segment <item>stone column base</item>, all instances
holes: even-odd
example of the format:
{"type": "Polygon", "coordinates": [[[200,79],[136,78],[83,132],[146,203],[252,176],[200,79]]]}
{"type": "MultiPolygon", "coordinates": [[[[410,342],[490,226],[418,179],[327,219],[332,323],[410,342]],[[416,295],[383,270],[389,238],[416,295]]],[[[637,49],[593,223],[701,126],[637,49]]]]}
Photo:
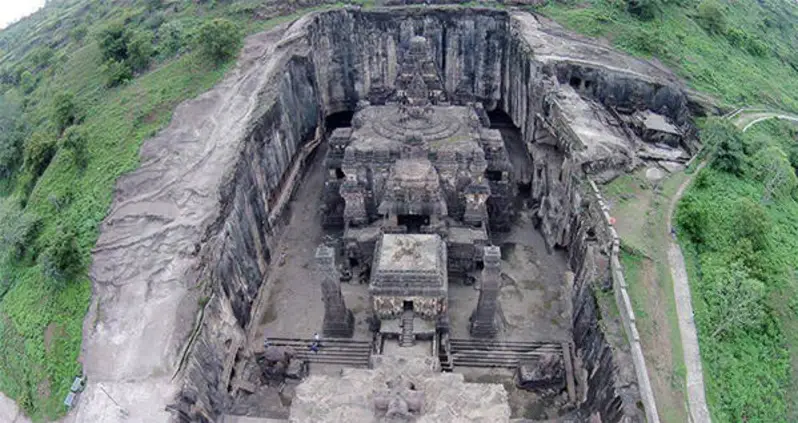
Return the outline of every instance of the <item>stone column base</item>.
{"type": "Polygon", "coordinates": [[[499,325],[495,316],[490,320],[483,318],[476,318],[476,312],[472,316],[469,328],[469,331],[472,337],[483,338],[492,338],[496,336],[499,330],[499,325]]]}
{"type": "Polygon", "coordinates": [[[353,336],[354,328],[354,317],[351,310],[347,309],[345,314],[342,319],[336,319],[325,316],[323,324],[323,333],[325,337],[344,338],[350,338],[353,336]]]}

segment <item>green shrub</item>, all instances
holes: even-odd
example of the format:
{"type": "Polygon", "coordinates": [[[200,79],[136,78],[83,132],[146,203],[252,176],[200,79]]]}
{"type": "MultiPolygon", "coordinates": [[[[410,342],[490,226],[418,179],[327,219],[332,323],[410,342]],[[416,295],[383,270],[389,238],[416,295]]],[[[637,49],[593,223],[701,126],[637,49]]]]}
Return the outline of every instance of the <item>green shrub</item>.
{"type": "Polygon", "coordinates": [[[697,9],[697,21],[708,33],[720,35],[725,33],[727,25],[726,18],[721,4],[716,0],[702,0],[697,9]]]}
{"type": "Polygon", "coordinates": [[[128,62],[132,71],[137,72],[146,69],[149,65],[154,52],[152,35],[148,32],[142,31],[137,31],[131,38],[128,47],[128,62]]]}
{"type": "Polygon", "coordinates": [[[182,25],[179,21],[170,21],[161,26],[158,31],[159,45],[159,52],[163,58],[171,57],[178,53],[184,46],[185,31],[182,25]]]}
{"type": "Polygon", "coordinates": [[[772,198],[783,198],[790,195],[794,190],[798,183],[795,173],[788,156],[782,149],[777,146],[771,146],[759,150],[754,156],[752,160],[752,174],[753,178],[763,183],[765,190],[763,194],[763,200],[768,201],[772,198]]]}
{"type": "Polygon", "coordinates": [[[765,312],[762,300],[766,292],[764,283],[751,276],[748,269],[742,262],[736,261],[730,263],[716,256],[710,256],[702,262],[703,275],[701,287],[702,298],[707,303],[706,314],[702,315],[703,322],[713,331],[708,335],[713,338],[721,338],[727,334],[761,325],[765,312]]]}
{"type": "Polygon", "coordinates": [[[647,29],[641,28],[631,31],[627,31],[620,35],[616,40],[617,44],[622,48],[633,53],[643,55],[659,55],[663,53],[662,47],[665,43],[657,29],[647,29]]]}
{"type": "Polygon", "coordinates": [[[24,70],[20,75],[19,81],[20,87],[25,94],[29,94],[34,91],[38,83],[38,79],[28,70],[24,70]]]}
{"type": "Polygon", "coordinates": [[[0,255],[3,259],[20,260],[33,245],[39,229],[41,220],[29,213],[24,212],[20,206],[14,201],[4,201],[0,206],[0,255]]]}
{"type": "Polygon", "coordinates": [[[24,150],[23,165],[24,169],[35,179],[43,173],[53,158],[56,152],[56,145],[55,138],[41,131],[36,131],[26,141],[24,150]]]}
{"type": "Polygon", "coordinates": [[[240,34],[235,24],[229,20],[223,19],[213,19],[202,24],[197,33],[196,38],[197,47],[202,55],[213,62],[218,64],[230,59],[236,54],[240,44],[240,34]]]}
{"type": "Polygon", "coordinates": [[[27,58],[29,64],[31,69],[38,70],[45,68],[51,64],[54,54],[53,50],[50,48],[45,46],[41,46],[36,48],[30,52],[27,58]]]}
{"type": "Polygon", "coordinates": [[[642,20],[650,20],[654,18],[659,14],[660,8],[660,2],[657,0],[627,0],[626,3],[627,11],[631,14],[642,20]]]}
{"type": "Polygon", "coordinates": [[[692,242],[699,246],[703,245],[706,241],[705,229],[709,220],[708,211],[705,204],[696,196],[688,194],[680,200],[678,209],[676,211],[676,221],[681,231],[687,235],[692,242]]]}
{"type": "Polygon", "coordinates": [[[752,251],[762,251],[766,249],[768,245],[768,235],[771,229],[771,223],[766,210],[758,203],[744,197],[735,200],[734,209],[734,224],[732,229],[735,241],[746,240],[752,251]]]}
{"type": "Polygon", "coordinates": [[[79,42],[83,41],[88,32],[88,26],[85,24],[80,24],[70,30],[69,35],[74,41],[79,42]]]}
{"type": "Polygon", "coordinates": [[[101,29],[97,36],[104,61],[113,60],[120,62],[124,62],[128,57],[128,44],[131,34],[121,22],[114,22],[101,29]]]}
{"type": "Polygon", "coordinates": [[[76,276],[82,268],[80,252],[77,243],[75,230],[70,226],[60,225],[53,238],[47,243],[47,246],[41,256],[41,265],[44,276],[56,282],[56,287],[62,287],[66,281],[76,276]]]}
{"type": "Polygon", "coordinates": [[[59,133],[63,132],[68,127],[75,123],[77,119],[77,109],[73,95],[68,92],[63,92],[56,95],[53,101],[52,110],[52,119],[59,133]]]}
{"type": "Polygon", "coordinates": [[[0,96],[0,178],[9,178],[16,169],[20,163],[25,130],[25,126],[21,110],[18,104],[5,96],[0,96]]]}
{"type": "Polygon", "coordinates": [[[85,131],[79,127],[73,126],[66,130],[61,139],[61,147],[70,152],[76,165],[84,170],[88,162],[87,143],[85,131]]]}
{"type": "Polygon", "coordinates": [[[769,51],[767,45],[755,37],[743,30],[738,28],[730,27],[725,32],[725,36],[731,44],[746,51],[750,54],[757,57],[763,57],[767,55],[769,51]]]}
{"type": "Polygon", "coordinates": [[[118,61],[113,59],[110,59],[104,63],[101,70],[105,78],[105,84],[108,88],[123,84],[131,79],[132,79],[133,73],[129,65],[125,62],[118,61]]]}
{"type": "Polygon", "coordinates": [[[714,118],[708,120],[701,132],[701,138],[705,145],[710,148],[714,155],[712,166],[725,172],[737,175],[741,175],[745,169],[746,161],[743,138],[741,132],[737,129],[729,122],[722,119],[714,118]]]}

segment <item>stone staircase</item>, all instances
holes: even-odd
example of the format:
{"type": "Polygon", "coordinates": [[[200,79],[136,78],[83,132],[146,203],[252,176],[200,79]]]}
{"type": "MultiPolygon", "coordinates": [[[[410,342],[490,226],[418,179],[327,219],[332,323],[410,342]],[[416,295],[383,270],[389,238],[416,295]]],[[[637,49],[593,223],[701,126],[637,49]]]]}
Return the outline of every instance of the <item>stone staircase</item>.
{"type": "Polygon", "coordinates": [[[438,350],[438,357],[441,364],[441,370],[445,372],[449,372],[453,371],[454,364],[453,361],[451,353],[450,355],[451,347],[450,340],[447,334],[440,337],[440,342],[438,350]]]}
{"type": "Polygon", "coordinates": [[[413,331],[413,327],[414,313],[412,310],[407,310],[403,312],[401,324],[402,328],[402,334],[401,332],[399,343],[401,347],[407,347],[415,345],[415,339],[413,331]]]}
{"type": "Polygon", "coordinates": [[[326,338],[321,340],[321,346],[318,352],[314,352],[310,350],[310,345],[314,342],[313,339],[285,338],[269,338],[270,344],[274,346],[289,347],[295,351],[297,358],[306,360],[310,363],[329,364],[342,365],[352,367],[369,367],[370,357],[372,347],[371,342],[337,338],[326,338]]]}
{"type": "Polygon", "coordinates": [[[520,362],[533,361],[545,355],[552,354],[563,355],[562,344],[557,342],[524,342],[471,339],[450,339],[452,363],[455,366],[489,368],[516,368],[520,362]]]}

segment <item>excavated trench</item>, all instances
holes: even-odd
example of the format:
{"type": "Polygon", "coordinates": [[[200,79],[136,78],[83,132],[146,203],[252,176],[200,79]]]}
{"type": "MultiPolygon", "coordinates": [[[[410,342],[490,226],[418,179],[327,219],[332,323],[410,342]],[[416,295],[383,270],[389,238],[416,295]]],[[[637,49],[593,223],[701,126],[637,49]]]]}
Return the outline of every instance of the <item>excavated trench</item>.
{"type": "MultiPolygon", "coordinates": [[[[257,113],[246,123],[233,169],[221,187],[221,211],[197,248],[203,264],[199,273],[208,298],[181,362],[182,389],[169,409],[178,421],[211,422],[234,407],[231,380],[256,312],[254,308],[274,266],[281,266],[281,254],[304,254],[305,265],[312,265],[312,251],[286,251],[278,242],[293,218],[318,212],[307,208],[302,198],[288,201],[315,172],[312,165],[323,152],[329,128],[348,125],[359,101],[383,102],[394,86],[397,53],[413,35],[421,34],[428,39],[448,95],[455,103],[480,102],[488,112],[494,127],[502,131],[516,171],[520,208],[532,212],[548,249],[561,251],[573,276],[568,282],[550,281],[567,289],[568,326],[580,367],[577,415],[583,418],[597,414],[603,422],[644,421],[632,365],[618,323],[603,318],[593,290],[609,285],[608,249],[612,239],[600,227],[601,213],[585,190],[585,176],[627,169],[629,156],[599,153],[593,158],[575,152],[570,140],[574,131],[558,108],[558,90],[567,89],[591,104],[627,110],[655,110],[680,126],[689,126],[688,100],[669,75],[657,69],[578,38],[532,16],[512,14],[503,11],[450,8],[405,8],[386,10],[339,10],[313,14],[293,24],[274,50],[278,70],[251,94],[258,99],[257,113]]],[[[308,295],[309,308],[321,308],[320,294],[308,295]]],[[[322,236],[321,230],[313,229],[306,236],[322,236]]],[[[267,313],[260,319],[279,319],[267,313]]]]}

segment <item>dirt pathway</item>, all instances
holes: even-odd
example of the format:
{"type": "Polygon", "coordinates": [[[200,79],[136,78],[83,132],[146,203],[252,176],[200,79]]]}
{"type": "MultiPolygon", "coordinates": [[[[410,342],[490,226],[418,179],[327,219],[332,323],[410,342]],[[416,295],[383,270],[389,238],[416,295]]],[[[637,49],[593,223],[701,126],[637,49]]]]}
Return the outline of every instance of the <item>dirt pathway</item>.
{"type": "MultiPolygon", "coordinates": [[[[674,238],[669,239],[668,258],[673,281],[674,293],[686,368],[686,379],[690,417],[692,422],[700,423],[712,421],[710,416],[706,402],[701,359],[694,319],[689,284],[683,255],[680,247],[674,238]]],[[[760,110],[748,110],[742,109],[726,117],[744,132],[751,128],[754,124],[775,118],[789,120],[798,123],[798,116],[760,110]]],[[[672,219],[675,208],[683,193],[693,179],[707,163],[706,159],[695,170],[680,186],[670,202],[667,218],[667,228],[672,228],[672,219]]]]}
{"type": "MultiPolygon", "coordinates": [[[[698,423],[711,422],[710,416],[706,402],[701,358],[693,314],[690,291],[686,269],[682,252],[679,245],[674,238],[670,238],[668,249],[668,260],[672,275],[674,294],[686,370],[686,383],[689,406],[689,415],[692,422],[698,423]]],[[[705,166],[706,162],[702,162],[690,176],[680,185],[669,206],[666,228],[672,228],[672,217],[677,203],[695,175],[705,166]]]]}

